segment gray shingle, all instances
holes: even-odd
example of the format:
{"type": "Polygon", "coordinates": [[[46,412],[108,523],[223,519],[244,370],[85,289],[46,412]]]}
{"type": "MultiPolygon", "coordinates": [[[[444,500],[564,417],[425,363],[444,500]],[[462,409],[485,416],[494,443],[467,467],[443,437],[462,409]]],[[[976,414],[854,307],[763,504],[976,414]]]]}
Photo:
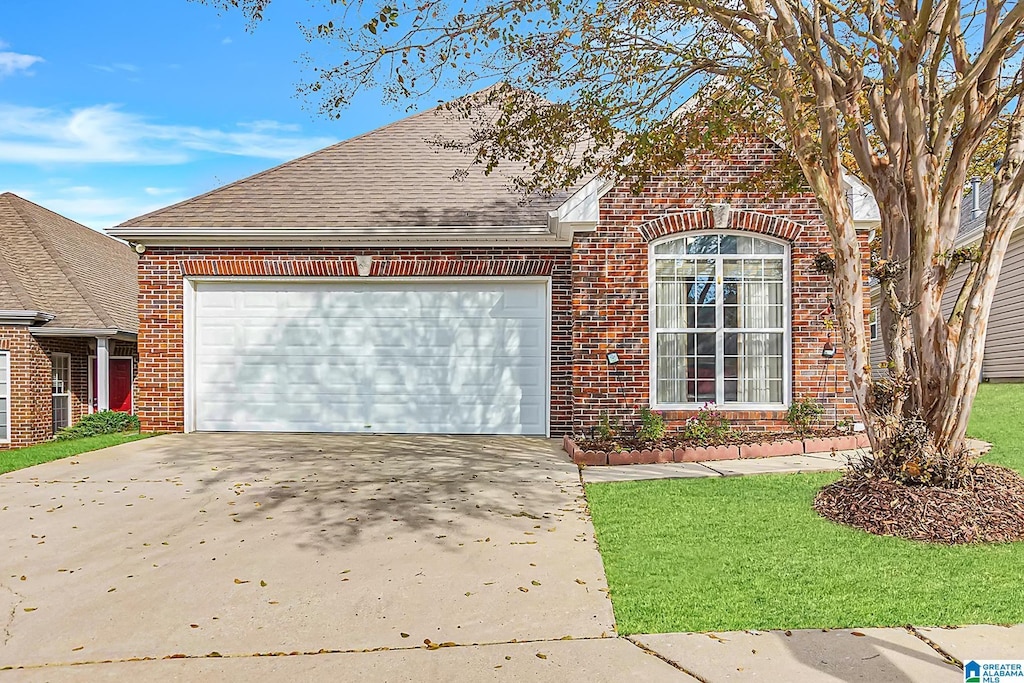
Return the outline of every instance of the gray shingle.
{"type": "Polygon", "coordinates": [[[169,207],[127,221],[118,227],[174,227],[266,228],[460,226],[545,226],[548,212],[558,207],[568,196],[568,192],[527,200],[511,189],[511,179],[523,173],[523,167],[505,163],[488,176],[463,150],[437,143],[441,141],[466,141],[476,123],[441,108],[426,111],[169,207]]]}
{"type": "Polygon", "coordinates": [[[0,197],[0,310],[37,310],[57,315],[47,326],[54,327],[84,329],[115,329],[135,333],[138,327],[137,304],[137,257],[129,246],[10,193],[2,193],[0,197]]]}

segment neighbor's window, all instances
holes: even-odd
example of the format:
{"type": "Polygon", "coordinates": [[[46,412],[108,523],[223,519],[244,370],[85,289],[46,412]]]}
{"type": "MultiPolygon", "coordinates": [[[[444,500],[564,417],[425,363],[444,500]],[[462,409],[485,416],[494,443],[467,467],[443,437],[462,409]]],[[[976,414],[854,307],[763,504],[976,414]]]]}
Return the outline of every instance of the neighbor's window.
{"type": "Polygon", "coordinates": [[[0,442],[7,442],[11,439],[10,428],[10,355],[8,351],[0,351],[0,442]]]}
{"type": "Polygon", "coordinates": [[[70,394],[71,372],[71,358],[69,354],[55,352],[52,356],[52,403],[53,429],[54,433],[70,425],[70,394]]]}
{"type": "Polygon", "coordinates": [[[871,309],[869,317],[869,335],[871,341],[877,340],[878,336],[879,310],[878,306],[871,309]]]}
{"type": "Polygon", "coordinates": [[[662,405],[702,404],[709,401],[719,404],[781,405],[785,402],[787,381],[788,269],[787,249],[784,243],[747,234],[721,233],[691,233],[654,244],[652,252],[653,268],[653,340],[655,404],[662,405]]]}

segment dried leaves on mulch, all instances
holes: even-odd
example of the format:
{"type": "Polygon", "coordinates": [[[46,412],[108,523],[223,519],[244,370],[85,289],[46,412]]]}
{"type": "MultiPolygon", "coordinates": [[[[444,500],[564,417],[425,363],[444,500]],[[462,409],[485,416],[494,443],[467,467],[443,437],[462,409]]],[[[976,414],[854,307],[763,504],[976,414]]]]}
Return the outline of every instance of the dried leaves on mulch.
{"type": "Polygon", "coordinates": [[[915,540],[952,544],[1024,540],[1024,479],[1016,471],[992,465],[979,465],[974,468],[973,481],[969,487],[957,490],[909,486],[853,472],[818,493],[814,505],[818,513],[830,520],[880,535],[895,536],[915,540]]]}

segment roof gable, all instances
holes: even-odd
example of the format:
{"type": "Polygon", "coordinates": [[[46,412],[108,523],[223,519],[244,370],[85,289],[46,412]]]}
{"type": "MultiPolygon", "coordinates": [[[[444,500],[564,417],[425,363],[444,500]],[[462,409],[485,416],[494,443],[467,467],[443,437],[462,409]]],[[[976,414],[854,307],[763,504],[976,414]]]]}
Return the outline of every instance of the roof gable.
{"type": "Polygon", "coordinates": [[[488,175],[461,149],[443,143],[450,141],[469,141],[475,122],[438,106],[191,199],[130,220],[119,226],[118,233],[127,233],[123,228],[358,228],[483,226],[532,227],[548,226],[548,212],[557,208],[570,193],[526,199],[512,189],[512,180],[526,168],[503,163],[488,175]]]}
{"type": "Polygon", "coordinates": [[[56,316],[48,327],[83,329],[113,329],[133,333],[137,331],[137,258],[128,245],[101,234],[11,193],[5,193],[0,196],[0,239],[5,247],[0,252],[0,310],[30,310],[43,311],[56,316]]]}

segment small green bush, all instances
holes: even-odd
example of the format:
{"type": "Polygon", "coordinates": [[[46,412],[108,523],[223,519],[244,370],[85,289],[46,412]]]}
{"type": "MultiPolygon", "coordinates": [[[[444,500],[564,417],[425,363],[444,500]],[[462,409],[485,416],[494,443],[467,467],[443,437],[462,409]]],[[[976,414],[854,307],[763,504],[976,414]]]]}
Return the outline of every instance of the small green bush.
{"type": "Polygon", "coordinates": [[[60,430],[56,436],[56,440],[69,440],[98,435],[134,431],[139,431],[140,425],[137,416],[127,413],[108,410],[86,415],[74,425],[60,430]]]}
{"type": "Polygon", "coordinates": [[[824,408],[816,401],[812,398],[807,397],[793,402],[787,411],[786,418],[793,430],[797,434],[802,437],[808,434],[811,430],[814,424],[824,414],[824,408]]]}
{"type": "Polygon", "coordinates": [[[681,431],[682,438],[700,444],[709,444],[721,441],[731,434],[731,425],[728,419],[710,403],[706,403],[703,407],[699,409],[696,415],[687,418],[681,431]]]}
{"type": "Polygon", "coordinates": [[[636,436],[642,441],[659,441],[665,436],[666,430],[666,426],[661,415],[645,407],[640,410],[641,425],[636,436]]]}

